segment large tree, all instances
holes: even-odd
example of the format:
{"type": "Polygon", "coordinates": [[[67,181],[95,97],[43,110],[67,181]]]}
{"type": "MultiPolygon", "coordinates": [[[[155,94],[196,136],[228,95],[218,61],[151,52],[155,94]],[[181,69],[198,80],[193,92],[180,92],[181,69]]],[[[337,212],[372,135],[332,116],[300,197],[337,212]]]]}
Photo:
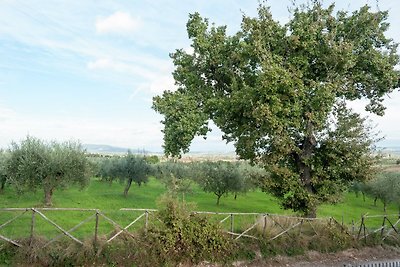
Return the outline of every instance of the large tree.
{"type": "Polygon", "coordinates": [[[226,34],[226,26],[216,27],[196,13],[189,16],[187,31],[194,52],[188,53],[181,49],[171,55],[176,68],[173,74],[178,89],[174,92],[168,91],[154,98],[153,108],[164,116],[164,150],[167,155],[177,156],[188,151],[192,140],[197,135],[205,135],[209,130],[208,123],[211,119],[224,133],[223,139],[235,144],[237,154],[242,158],[261,163],[271,173],[263,188],[269,190],[281,199],[284,207],[303,212],[309,216],[315,216],[317,203],[329,199],[330,194],[339,192],[348,180],[369,178],[371,171],[371,150],[374,138],[370,135],[370,129],[364,126],[364,120],[345,106],[349,100],[368,99],[366,110],[379,115],[384,115],[383,97],[397,87],[400,75],[394,68],[398,62],[397,44],[385,36],[388,27],[386,11],[373,12],[367,5],[351,13],[339,11],[334,15],[334,4],[325,9],[317,0],[310,5],[293,8],[289,23],[284,25],[273,19],[268,7],[261,4],[258,10],[258,16],[254,18],[243,16],[241,30],[233,35],[226,34]]]}
{"type": "Polygon", "coordinates": [[[45,142],[39,139],[29,136],[20,143],[12,143],[9,153],[9,157],[7,161],[7,168],[6,173],[9,181],[16,186],[18,192],[30,191],[39,188],[43,189],[44,193],[44,202],[46,206],[52,205],[52,197],[55,189],[64,188],[72,184],[78,184],[83,187],[88,184],[90,177],[90,166],[84,150],[79,143],[70,141],[61,143],[55,142],[45,142]]]}

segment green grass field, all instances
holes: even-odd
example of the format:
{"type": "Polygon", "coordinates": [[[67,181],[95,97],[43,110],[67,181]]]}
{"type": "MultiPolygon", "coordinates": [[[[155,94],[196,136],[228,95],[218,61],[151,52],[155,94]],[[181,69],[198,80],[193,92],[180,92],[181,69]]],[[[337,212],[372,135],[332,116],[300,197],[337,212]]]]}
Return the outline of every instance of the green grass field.
{"type": "MultiPolygon", "coordinates": [[[[69,208],[98,209],[105,215],[124,227],[144,212],[140,211],[120,211],[121,208],[133,208],[156,209],[158,200],[166,191],[164,185],[155,179],[151,179],[146,185],[132,187],[127,197],[122,194],[124,186],[118,182],[111,184],[93,179],[88,187],[82,190],[73,187],[66,190],[59,190],[54,193],[53,202],[53,208],[69,208]]],[[[274,197],[260,191],[256,191],[241,195],[235,200],[232,194],[222,198],[219,206],[216,205],[216,197],[211,193],[205,193],[198,186],[193,186],[193,193],[185,196],[186,201],[195,203],[197,211],[232,212],[250,212],[295,215],[292,211],[282,210],[274,197]]],[[[350,225],[352,221],[359,222],[362,214],[374,215],[383,213],[383,205],[378,201],[377,206],[373,206],[373,200],[369,198],[364,202],[361,196],[357,199],[354,193],[346,193],[341,203],[334,205],[323,205],[319,207],[318,217],[334,217],[338,221],[350,225]]],[[[11,188],[7,188],[1,196],[1,208],[19,208],[42,207],[43,191],[31,192],[17,196],[11,188]]],[[[47,217],[58,224],[64,229],[70,229],[84,219],[94,215],[95,211],[42,211],[47,217]]],[[[32,211],[27,211],[19,219],[0,229],[0,234],[11,238],[28,237],[31,229],[32,211]]],[[[61,232],[36,214],[35,219],[35,234],[53,237],[61,232]]],[[[92,216],[89,221],[74,231],[74,235],[80,237],[93,235],[95,226],[95,220],[92,216]]],[[[102,217],[100,217],[99,235],[109,235],[115,228],[112,224],[102,217]]],[[[245,226],[253,223],[257,216],[235,216],[235,227],[245,226]]],[[[19,211],[0,211],[0,225],[23,212],[19,211]]],[[[368,222],[372,227],[381,225],[382,219],[372,219],[368,222]]],[[[390,205],[387,214],[397,214],[397,207],[390,205]]],[[[137,228],[144,225],[144,217],[134,225],[129,229],[137,228]]],[[[219,215],[212,217],[216,220],[221,220],[225,215],[219,215]]]]}

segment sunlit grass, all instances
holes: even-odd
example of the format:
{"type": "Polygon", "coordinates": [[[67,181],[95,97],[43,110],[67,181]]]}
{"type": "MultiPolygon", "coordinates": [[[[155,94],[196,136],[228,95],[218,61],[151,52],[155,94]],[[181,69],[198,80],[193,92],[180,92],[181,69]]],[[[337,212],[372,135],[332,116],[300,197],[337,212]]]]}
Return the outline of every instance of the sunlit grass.
{"type": "MultiPolygon", "coordinates": [[[[88,187],[82,190],[74,187],[64,190],[59,190],[54,193],[53,207],[60,208],[98,209],[105,215],[124,227],[140,215],[142,211],[120,211],[121,208],[133,208],[156,209],[159,198],[166,192],[164,185],[159,181],[153,178],[146,184],[140,187],[132,186],[127,197],[123,196],[124,185],[117,182],[111,184],[94,178],[88,187]]],[[[252,212],[257,213],[282,214],[295,214],[290,211],[281,209],[278,201],[270,195],[258,190],[239,195],[235,201],[233,194],[221,198],[220,205],[216,205],[216,196],[211,193],[205,193],[197,186],[193,184],[192,193],[179,196],[187,202],[194,202],[196,211],[204,211],[242,213],[252,212]]],[[[372,199],[368,198],[364,202],[361,195],[357,198],[354,193],[345,193],[342,202],[335,205],[323,205],[318,208],[318,217],[333,217],[339,222],[349,226],[353,223],[359,223],[362,215],[370,215],[383,214],[383,205],[378,201],[375,207],[372,199]]],[[[1,196],[0,208],[21,208],[42,207],[43,191],[29,192],[18,196],[11,188],[7,188],[1,196]]],[[[42,211],[47,217],[58,224],[66,230],[70,229],[86,218],[95,214],[95,211],[42,211]]],[[[32,211],[28,211],[20,218],[0,230],[0,234],[13,238],[29,236],[31,231],[32,211]]],[[[53,237],[61,232],[56,229],[37,214],[35,214],[35,234],[53,237]]],[[[95,216],[92,219],[74,231],[74,235],[80,237],[94,234],[95,224],[95,216]]],[[[109,234],[116,228],[100,215],[99,220],[99,235],[109,234]]],[[[257,217],[251,216],[245,217],[235,216],[235,226],[252,224],[257,217]]],[[[0,212],[0,225],[22,212],[0,212]]],[[[383,220],[379,218],[367,221],[371,227],[379,226],[383,220]]],[[[393,205],[389,205],[387,214],[397,214],[397,208],[393,205]]],[[[141,227],[144,223],[144,217],[129,229],[141,227]]],[[[220,220],[227,216],[219,215],[214,220],[220,220]]]]}

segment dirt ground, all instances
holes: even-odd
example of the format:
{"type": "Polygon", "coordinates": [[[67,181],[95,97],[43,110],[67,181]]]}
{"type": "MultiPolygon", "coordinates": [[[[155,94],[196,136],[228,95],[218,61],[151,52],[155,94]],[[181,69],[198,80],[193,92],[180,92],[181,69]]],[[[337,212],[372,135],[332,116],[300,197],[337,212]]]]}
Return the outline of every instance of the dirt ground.
{"type": "Polygon", "coordinates": [[[400,248],[388,247],[380,247],[356,249],[350,249],[342,252],[325,254],[313,251],[309,252],[305,255],[292,257],[278,256],[267,260],[263,259],[256,260],[250,263],[240,262],[236,262],[233,266],[239,267],[243,267],[247,266],[252,267],[258,266],[263,267],[298,267],[319,266],[317,267],[350,266],[364,263],[391,260],[400,260],[400,248]]]}

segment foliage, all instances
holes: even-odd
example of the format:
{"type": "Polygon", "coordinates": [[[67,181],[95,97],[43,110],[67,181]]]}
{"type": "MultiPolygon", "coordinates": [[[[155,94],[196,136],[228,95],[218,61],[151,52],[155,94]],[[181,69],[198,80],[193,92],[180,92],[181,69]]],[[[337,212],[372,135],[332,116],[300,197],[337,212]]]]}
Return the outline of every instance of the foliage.
{"type": "Polygon", "coordinates": [[[151,164],[156,164],[160,162],[160,161],[159,157],[155,155],[150,155],[152,156],[145,156],[144,158],[146,161],[147,162],[151,164]]]}
{"type": "Polygon", "coordinates": [[[124,191],[124,196],[128,196],[127,195],[131,186],[132,182],[136,183],[140,187],[143,183],[147,183],[148,179],[148,176],[152,174],[153,170],[151,163],[148,162],[145,157],[133,155],[129,150],[126,156],[122,157],[118,157],[106,159],[101,162],[99,174],[104,180],[111,182],[117,178],[120,182],[127,182],[124,191]]]}
{"type": "Polygon", "coordinates": [[[166,197],[162,201],[159,210],[156,215],[157,220],[153,220],[160,223],[150,224],[149,228],[139,237],[140,248],[138,258],[147,260],[147,265],[152,266],[168,265],[175,266],[181,263],[198,263],[205,260],[213,262],[220,261],[230,261],[229,255],[232,253],[233,245],[228,236],[223,233],[218,224],[209,222],[207,217],[190,213],[191,206],[185,203],[181,203],[174,199],[166,197]],[[154,262],[148,263],[151,258],[154,262]]]}
{"type": "Polygon", "coordinates": [[[237,168],[236,170],[234,167],[233,171],[237,171],[239,175],[237,176],[235,180],[231,181],[232,183],[230,192],[234,194],[235,200],[239,194],[245,194],[248,192],[257,188],[257,181],[259,181],[261,177],[265,177],[266,173],[265,170],[257,166],[253,166],[245,162],[236,162],[237,168]]]}
{"type": "Polygon", "coordinates": [[[156,165],[156,171],[155,176],[161,180],[171,178],[169,177],[173,176],[178,179],[183,179],[188,178],[193,179],[196,175],[196,171],[193,167],[192,169],[193,163],[192,165],[187,163],[178,162],[174,161],[166,161],[156,165]]]}
{"type": "Polygon", "coordinates": [[[6,166],[9,154],[9,153],[6,152],[2,150],[0,150],[0,193],[2,193],[4,189],[7,182],[7,179],[6,166]]]}
{"type": "Polygon", "coordinates": [[[228,194],[230,192],[234,192],[236,193],[242,191],[244,188],[243,176],[239,169],[239,165],[234,163],[221,161],[213,162],[208,161],[200,164],[199,166],[200,170],[198,179],[201,186],[205,192],[212,192],[217,196],[217,200],[216,204],[219,205],[221,196],[228,194]]]}
{"type": "Polygon", "coordinates": [[[98,158],[100,159],[96,159],[95,163],[97,167],[97,171],[95,176],[98,177],[104,181],[107,181],[111,183],[114,179],[117,179],[118,170],[117,165],[118,167],[118,158],[98,158]]]}
{"type": "Polygon", "coordinates": [[[217,197],[217,204],[219,204],[221,196],[233,193],[236,199],[238,194],[244,194],[247,192],[256,188],[256,180],[259,180],[261,176],[265,175],[265,171],[258,167],[249,165],[247,162],[229,162],[221,161],[213,162],[209,161],[201,162],[184,163],[180,162],[170,161],[159,164],[157,177],[162,179],[170,193],[176,196],[177,193],[190,193],[191,189],[192,181],[194,181],[206,192],[213,192],[217,197]]]}
{"type": "Polygon", "coordinates": [[[365,196],[367,192],[368,188],[367,190],[368,187],[365,182],[362,182],[356,181],[352,183],[349,188],[350,191],[354,192],[357,198],[359,197],[359,193],[361,193],[363,197],[363,201],[365,202],[365,196]]]}
{"type": "Polygon", "coordinates": [[[381,173],[372,180],[367,183],[366,186],[365,192],[373,198],[381,200],[384,206],[384,210],[386,213],[387,205],[390,203],[396,203],[400,207],[400,173],[387,172],[385,173],[381,173]]]}
{"type": "Polygon", "coordinates": [[[173,197],[178,197],[179,194],[182,194],[182,199],[184,200],[184,195],[192,193],[192,188],[191,190],[193,180],[196,175],[196,170],[189,164],[171,161],[167,161],[157,165],[156,177],[160,179],[164,184],[169,194],[173,197]]]}
{"type": "Polygon", "coordinates": [[[70,141],[62,143],[52,142],[48,143],[36,138],[29,136],[19,144],[13,142],[9,151],[10,155],[7,164],[6,174],[10,182],[16,187],[18,192],[30,191],[39,188],[43,188],[45,196],[44,201],[45,205],[52,205],[52,196],[55,189],[64,188],[72,184],[79,184],[82,188],[88,184],[90,175],[89,163],[85,155],[85,152],[79,143],[70,141]]]}
{"type": "Polygon", "coordinates": [[[281,199],[283,207],[303,212],[309,216],[316,216],[316,207],[320,202],[337,200],[347,181],[365,179],[373,175],[371,150],[375,138],[361,117],[345,107],[348,100],[365,99],[369,101],[366,110],[382,116],[384,112],[383,96],[391,92],[398,86],[399,72],[393,68],[398,63],[397,44],[385,36],[388,27],[386,11],[372,12],[367,5],[350,14],[344,11],[333,14],[334,4],[325,9],[318,0],[309,5],[294,8],[290,21],[285,26],[274,20],[269,8],[261,4],[256,18],[244,16],[240,31],[233,35],[227,35],[226,27],[209,26],[209,22],[197,13],[190,15],[187,25],[187,32],[192,43],[193,53],[187,53],[182,48],[171,55],[176,68],[173,74],[178,90],[174,92],[167,91],[153,99],[153,108],[164,116],[164,149],[166,155],[177,156],[188,151],[191,141],[196,135],[205,136],[209,130],[207,121],[211,120],[224,132],[223,139],[235,144],[237,154],[242,158],[261,163],[270,173],[270,181],[265,181],[263,188],[281,199]]]}

